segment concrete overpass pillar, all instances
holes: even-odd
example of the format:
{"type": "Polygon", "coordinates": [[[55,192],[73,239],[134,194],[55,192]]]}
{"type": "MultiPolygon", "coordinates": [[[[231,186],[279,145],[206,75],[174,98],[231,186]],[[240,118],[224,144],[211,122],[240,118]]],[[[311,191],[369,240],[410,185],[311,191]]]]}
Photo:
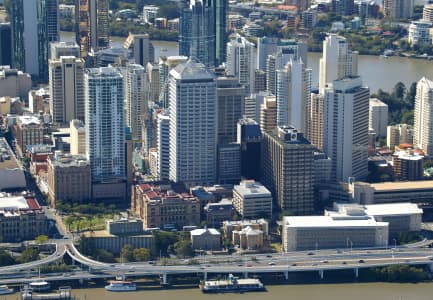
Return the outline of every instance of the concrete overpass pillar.
{"type": "Polygon", "coordinates": [[[204,272],[203,276],[204,274],[204,279],[206,282],[207,278],[207,272],[204,272]]]}
{"type": "Polygon", "coordinates": [[[163,273],[162,276],[162,283],[163,285],[167,285],[168,284],[167,279],[167,273],[163,273]]]}
{"type": "Polygon", "coordinates": [[[285,271],[284,274],[285,279],[288,280],[288,271],[285,271]]]}
{"type": "Polygon", "coordinates": [[[429,266],[428,264],[430,272],[432,272],[433,274],[433,264],[429,264],[429,266]]]}
{"type": "Polygon", "coordinates": [[[357,268],[354,269],[355,275],[355,277],[358,278],[359,274],[359,269],[357,268]]]}
{"type": "Polygon", "coordinates": [[[244,272],[244,278],[248,278],[248,272],[244,272]]]}
{"type": "Polygon", "coordinates": [[[82,286],[84,282],[84,279],[82,278],[81,279],[80,277],[79,282],[82,286]]]}
{"type": "Polygon", "coordinates": [[[324,277],[324,270],[319,270],[319,274],[321,279],[325,278],[324,277]]]}

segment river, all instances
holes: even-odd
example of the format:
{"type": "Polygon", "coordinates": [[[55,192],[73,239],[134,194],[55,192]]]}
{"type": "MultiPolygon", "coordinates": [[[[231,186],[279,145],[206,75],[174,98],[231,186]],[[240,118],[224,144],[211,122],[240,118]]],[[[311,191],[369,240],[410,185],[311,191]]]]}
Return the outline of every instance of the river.
{"type": "MultiPolygon", "coordinates": [[[[373,94],[379,89],[387,91],[391,91],[395,84],[400,81],[404,83],[409,88],[412,83],[418,81],[424,76],[433,80],[433,61],[421,59],[411,59],[403,57],[390,57],[386,59],[375,56],[363,55],[359,57],[358,71],[364,82],[370,89],[373,94]]],[[[171,55],[178,55],[178,45],[176,42],[158,41],[153,41],[155,49],[155,57],[162,55],[168,56],[171,55]]],[[[322,53],[308,53],[308,67],[313,70],[312,75],[313,87],[318,85],[319,61],[322,53]]],[[[74,39],[73,34],[69,32],[62,32],[61,37],[63,41],[69,41],[74,39]]],[[[118,37],[112,37],[112,45],[120,47],[125,39],[118,37]]]]}
{"type": "MultiPolygon", "coordinates": [[[[350,284],[322,284],[300,285],[281,285],[267,286],[267,292],[236,294],[202,294],[198,288],[182,289],[163,289],[151,290],[123,293],[118,293],[106,292],[103,288],[85,289],[75,289],[71,292],[78,300],[119,300],[125,298],[129,300],[144,300],[148,299],[157,300],[196,300],[203,299],[226,300],[260,300],[264,299],[309,300],[363,300],[367,299],[372,300],[428,300],[432,299],[433,291],[433,283],[404,284],[386,283],[352,283],[350,284]]],[[[7,296],[0,296],[0,299],[11,300],[15,300],[19,299],[19,293],[7,296]]]]}

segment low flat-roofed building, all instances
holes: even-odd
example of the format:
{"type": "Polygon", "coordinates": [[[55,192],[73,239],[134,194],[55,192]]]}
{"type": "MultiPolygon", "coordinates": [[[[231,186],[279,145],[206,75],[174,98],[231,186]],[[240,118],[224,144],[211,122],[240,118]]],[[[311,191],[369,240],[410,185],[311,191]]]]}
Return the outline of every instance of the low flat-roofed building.
{"type": "Polygon", "coordinates": [[[47,234],[48,230],[48,221],[42,209],[36,199],[32,198],[26,198],[23,196],[13,196],[8,194],[0,193],[0,235],[2,238],[2,242],[15,242],[25,240],[31,240],[40,235],[47,234]]]}
{"type": "Polygon", "coordinates": [[[95,249],[103,249],[110,252],[114,254],[119,254],[122,248],[126,245],[131,245],[132,249],[139,248],[146,248],[150,249],[155,238],[151,235],[143,235],[145,234],[137,235],[114,235],[105,230],[99,231],[86,232],[82,235],[86,238],[90,238],[94,241],[95,249]]]}
{"type": "Polygon", "coordinates": [[[138,219],[131,219],[121,218],[123,219],[113,220],[107,220],[106,223],[106,228],[109,234],[116,235],[135,234],[139,234],[143,233],[143,224],[142,220],[138,219]]]}
{"type": "Polygon", "coordinates": [[[365,216],[307,216],[283,217],[282,243],[284,251],[291,251],[321,249],[329,249],[355,247],[367,247],[386,246],[388,243],[388,222],[377,222],[373,217],[365,216]]]}
{"type": "Polygon", "coordinates": [[[238,213],[244,218],[267,217],[271,218],[272,214],[272,202],[273,200],[271,192],[264,186],[259,182],[252,180],[243,180],[239,185],[235,185],[233,189],[233,205],[238,213]]]}
{"type": "Polygon", "coordinates": [[[235,210],[233,206],[232,201],[228,199],[223,199],[219,202],[215,203],[209,203],[204,206],[203,211],[204,209],[205,220],[208,226],[215,226],[220,227],[224,221],[228,220],[232,220],[235,210]]]}
{"type": "MultiPolygon", "coordinates": [[[[397,203],[379,204],[365,205],[341,203],[334,203],[334,210],[339,213],[345,215],[359,215],[363,213],[366,215],[374,217],[377,222],[389,222],[389,238],[396,237],[401,233],[413,232],[421,230],[421,226],[423,210],[419,208],[417,204],[406,202],[404,203],[397,203]]],[[[326,212],[331,214],[334,212],[326,212]]]]}
{"type": "Polygon", "coordinates": [[[0,138],[0,191],[10,189],[21,189],[26,187],[26,181],[23,167],[21,166],[7,142],[5,138],[0,138]]]}
{"type": "Polygon", "coordinates": [[[215,250],[221,250],[221,235],[219,231],[213,228],[205,228],[203,229],[195,229],[190,232],[191,238],[192,248],[195,250],[204,250],[208,251],[215,250]]]}
{"type": "Polygon", "coordinates": [[[361,204],[371,204],[390,203],[407,202],[416,203],[422,207],[431,206],[433,203],[433,180],[425,180],[421,181],[390,182],[378,183],[355,182],[348,185],[353,202],[361,204]]]}

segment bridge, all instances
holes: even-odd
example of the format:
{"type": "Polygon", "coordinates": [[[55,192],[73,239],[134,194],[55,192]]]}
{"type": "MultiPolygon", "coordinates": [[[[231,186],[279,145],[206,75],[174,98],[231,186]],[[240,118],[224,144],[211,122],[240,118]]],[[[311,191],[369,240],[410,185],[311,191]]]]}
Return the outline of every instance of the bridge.
{"type": "Polygon", "coordinates": [[[165,265],[160,262],[150,262],[116,263],[110,264],[101,262],[88,258],[80,253],[71,240],[57,240],[56,245],[56,251],[42,260],[0,268],[0,284],[24,283],[33,281],[37,278],[23,275],[23,271],[37,268],[45,264],[51,263],[61,259],[67,254],[76,262],[87,267],[86,271],[81,271],[77,273],[45,274],[44,280],[51,281],[70,280],[74,279],[85,280],[97,278],[112,278],[120,274],[130,277],[141,276],[160,276],[163,284],[167,284],[167,275],[186,274],[200,275],[206,279],[209,274],[227,274],[231,273],[242,274],[246,277],[250,274],[275,273],[282,273],[287,279],[289,272],[298,272],[315,271],[323,279],[327,270],[354,270],[354,277],[358,276],[359,269],[364,268],[381,267],[395,265],[429,265],[433,271],[433,249],[424,247],[433,241],[427,240],[423,241],[410,247],[397,247],[385,249],[359,249],[299,251],[295,252],[271,254],[228,255],[218,256],[208,255],[200,256],[196,264],[191,264],[192,260],[175,260],[169,265],[165,265]]]}

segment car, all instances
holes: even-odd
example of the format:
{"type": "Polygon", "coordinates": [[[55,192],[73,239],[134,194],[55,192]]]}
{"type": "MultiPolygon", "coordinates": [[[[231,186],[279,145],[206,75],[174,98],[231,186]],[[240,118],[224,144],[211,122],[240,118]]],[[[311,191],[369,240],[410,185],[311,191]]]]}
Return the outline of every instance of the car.
{"type": "Polygon", "coordinates": [[[340,254],[343,252],[341,250],[337,250],[337,253],[340,254]]]}
{"type": "Polygon", "coordinates": [[[308,252],[307,255],[314,255],[314,253],[312,252],[308,252]]]}
{"type": "Polygon", "coordinates": [[[363,263],[366,262],[362,259],[361,259],[357,262],[359,263],[363,263]]]}
{"type": "Polygon", "coordinates": [[[242,266],[244,265],[240,263],[238,264],[236,265],[238,266],[242,266]]]}
{"type": "Polygon", "coordinates": [[[273,262],[269,262],[268,265],[272,265],[272,266],[276,264],[273,262]]]}
{"type": "Polygon", "coordinates": [[[345,261],[343,261],[342,264],[344,264],[344,265],[348,263],[345,261]]]}
{"type": "Polygon", "coordinates": [[[252,267],[252,265],[251,264],[247,264],[247,267],[252,267]]]}
{"type": "Polygon", "coordinates": [[[150,261],[147,263],[153,265],[155,263],[152,261],[150,261]]]}
{"type": "Polygon", "coordinates": [[[328,263],[328,261],[327,260],[323,260],[323,261],[320,262],[322,263],[328,263]]]}
{"type": "Polygon", "coordinates": [[[272,255],[269,254],[265,256],[268,258],[272,258],[272,255]]]}
{"type": "Polygon", "coordinates": [[[313,263],[312,266],[317,266],[317,263],[313,263]]]}
{"type": "Polygon", "coordinates": [[[111,264],[110,267],[115,267],[115,265],[113,264],[111,264]]]}
{"type": "Polygon", "coordinates": [[[431,256],[430,255],[429,260],[433,260],[433,256],[431,256]]]}
{"type": "Polygon", "coordinates": [[[297,264],[296,263],[292,263],[291,266],[297,266],[297,264]]]}

